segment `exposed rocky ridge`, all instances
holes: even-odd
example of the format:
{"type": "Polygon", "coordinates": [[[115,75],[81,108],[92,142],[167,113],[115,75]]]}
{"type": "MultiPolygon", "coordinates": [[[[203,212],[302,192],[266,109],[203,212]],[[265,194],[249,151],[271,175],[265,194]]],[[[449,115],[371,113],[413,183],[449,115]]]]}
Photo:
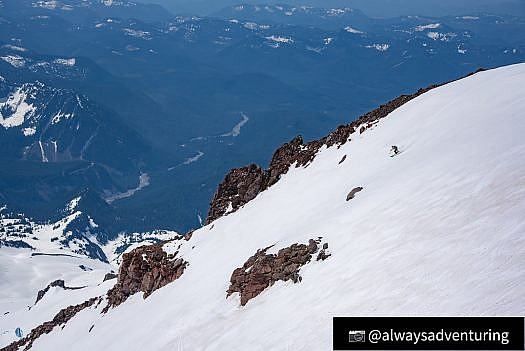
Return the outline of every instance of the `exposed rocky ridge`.
{"type": "Polygon", "coordinates": [[[181,258],[176,258],[177,252],[169,256],[162,248],[163,243],[156,244],[141,246],[123,255],[123,260],[119,268],[118,279],[114,287],[108,291],[107,295],[108,301],[108,305],[104,308],[103,312],[107,312],[110,307],[118,306],[130,296],[140,291],[144,292],[144,299],[154,291],[172,282],[180,277],[183,273],[188,263],[181,258]]]}
{"type": "MultiPolygon", "coordinates": [[[[411,100],[433,89],[450,82],[439,84],[434,84],[408,95],[402,95],[363,115],[349,124],[338,126],[335,131],[320,139],[309,142],[305,144],[301,136],[296,137],[276,150],[266,170],[254,164],[231,170],[219,186],[210,204],[210,208],[205,223],[208,224],[229,213],[234,212],[248,202],[255,198],[258,194],[277,182],[282,174],[286,173],[295,162],[295,167],[305,166],[314,159],[320,148],[325,145],[328,147],[344,145],[349,139],[350,135],[356,132],[362,133],[395,110],[411,100]]],[[[467,75],[468,76],[485,70],[481,68],[467,75]]]]}
{"type": "MultiPolygon", "coordinates": [[[[236,292],[240,293],[241,300],[240,302],[243,307],[248,301],[258,295],[265,289],[280,280],[285,281],[292,280],[295,284],[303,279],[299,274],[300,268],[310,261],[312,257],[318,250],[320,239],[316,240],[310,239],[308,245],[302,244],[294,244],[289,247],[279,250],[277,254],[266,254],[267,250],[272,246],[258,250],[255,254],[246,261],[243,266],[234,270],[230,279],[230,286],[227,292],[227,297],[236,292]]],[[[322,255],[318,256],[317,260],[324,260],[329,256],[324,252],[329,246],[325,243],[323,246],[322,255]]]]}
{"type": "Polygon", "coordinates": [[[39,302],[45,295],[49,290],[52,287],[59,287],[65,290],[75,290],[85,288],[83,287],[70,287],[66,286],[64,280],[60,279],[59,279],[52,282],[45,288],[41,290],[37,293],[37,297],[35,303],[35,304],[39,302]]]}
{"type": "Polygon", "coordinates": [[[418,96],[441,85],[430,85],[428,88],[420,89],[412,95],[401,95],[376,109],[365,114],[349,124],[339,126],[335,131],[320,139],[309,142],[305,144],[301,136],[296,137],[276,150],[267,169],[262,169],[255,164],[231,170],[219,186],[211,203],[206,222],[208,224],[228,213],[234,212],[242,206],[254,198],[261,192],[277,182],[283,174],[287,173],[290,167],[295,163],[295,167],[305,166],[314,159],[320,148],[325,145],[330,147],[335,145],[339,146],[345,144],[349,139],[350,135],[356,132],[362,133],[368,128],[372,126],[396,109],[418,96]]]}
{"type": "Polygon", "coordinates": [[[57,326],[65,324],[79,312],[84,309],[91,306],[96,302],[101,301],[101,297],[94,297],[78,305],[70,306],[59,311],[51,321],[47,321],[31,330],[31,331],[28,335],[13,343],[1,349],[0,351],[18,351],[21,347],[25,346],[23,350],[29,350],[32,346],[35,340],[44,334],[48,334],[57,326]]]}

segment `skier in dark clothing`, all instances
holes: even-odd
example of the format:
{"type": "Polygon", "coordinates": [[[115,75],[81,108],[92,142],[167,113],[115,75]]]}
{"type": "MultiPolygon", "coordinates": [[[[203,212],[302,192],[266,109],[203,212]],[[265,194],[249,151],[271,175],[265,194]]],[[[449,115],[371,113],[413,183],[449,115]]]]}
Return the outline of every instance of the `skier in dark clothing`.
{"type": "Polygon", "coordinates": [[[391,146],[390,152],[390,156],[392,157],[398,154],[399,152],[398,147],[396,145],[392,145],[394,146],[391,146]]]}

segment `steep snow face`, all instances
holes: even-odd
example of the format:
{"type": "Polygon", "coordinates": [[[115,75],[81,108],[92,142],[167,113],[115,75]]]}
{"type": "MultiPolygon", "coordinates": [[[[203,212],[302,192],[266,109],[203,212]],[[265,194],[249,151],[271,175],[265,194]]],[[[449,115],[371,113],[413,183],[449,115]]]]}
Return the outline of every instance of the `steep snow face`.
{"type": "Polygon", "coordinates": [[[525,315],[525,273],[523,266],[525,255],[525,126],[525,64],[519,64],[477,74],[435,89],[414,99],[363,132],[350,135],[352,140],[340,147],[322,148],[307,168],[292,168],[279,181],[236,212],[196,231],[178,254],[190,263],[181,278],[155,292],[145,300],[138,294],[101,317],[101,307],[83,310],[65,326],[39,338],[33,345],[38,350],[74,349],[164,350],[183,349],[207,350],[244,349],[276,350],[297,349],[331,350],[333,316],[384,315],[525,315]],[[328,243],[331,256],[324,261],[312,261],[300,269],[301,283],[278,282],[241,307],[238,293],[226,298],[231,273],[259,249],[273,245],[270,252],[320,236],[328,243]],[[388,152],[392,145],[398,146],[399,154],[390,158],[388,152]],[[347,201],[347,195],[358,186],[364,188],[347,201]]]}

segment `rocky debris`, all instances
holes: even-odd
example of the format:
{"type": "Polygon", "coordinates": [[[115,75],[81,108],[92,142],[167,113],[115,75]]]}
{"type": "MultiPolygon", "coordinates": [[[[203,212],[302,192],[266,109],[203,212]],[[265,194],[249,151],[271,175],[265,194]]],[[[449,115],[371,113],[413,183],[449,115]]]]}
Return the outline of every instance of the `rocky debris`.
{"type": "Polygon", "coordinates": [[[79,264],[79,268],[83,270],[84,271],[92,271],[93,269],[89,267],[87,267],[81,264],[80,266],[79,264]]]}
{"type": "Polygon", "coordinates": [[[327,259],[327,258],[331,256],[331,254],[327,253],[328,247],[328,243],[324,243],[322,248],[319,252],[316,259],[318,261],[322,260],[323,261],[327,259]]]}
{"type": "Polygon", "coordinates": [[[346,201],[348,201],[354,198],[357,193],[363,190],[363,187],[355,187],[349,192],[346,198],[346,201]]]}
{"type": "Polygon", "coordinates": [[[56,326],[64,325],[79,312],[84,309],[92,306],[96,302],[102,299],[99,297],[94,297],[78,305],[70,306],[59,311],[51,321],[47,321],[31,330],[31,332],[26,336],[0,350],[1,351],[18,351],[21,347],[25,346],[23,350],[25,351],[31,348],[35,340],[41,336],[41,335],[50,333],[56,326]]]}
{"type": "Polygon", "coordinates": [[[261,192],[277,182],[283,174],[287,173],[290,167],[295,163],[295,167],[307,166],[315,157],[320,148],[324,145],[328,147],[335,146],[339,147],[349,141],[349,136],[357,131],[361,134],[367,129],[373,127],[378,121],[409,101],[424,93],[441,85],[431,85],[410,95],[401,95],[376,109],[365,114],[349,124],[341,125],[334,131],[321,139],[312,141],[305,144],[301,136],[296,137],[276,150],[267,169],[263,169],[254,164],[239,168],[232,169],[219,186],[211,202],[205,224],[209,224],[218,218],[235,211],[254,198],[261,192]]]}
{"type": "Polygon", "coordinates": [[[181,258],[176,258],[177,253],[169,256],[162,248],[163,243],[158,243],[139,247],[123,255],[123,259],[119,270],[117,284],[107,292],[108,304],[103,311],[104,313],[108,311],[110,307],[118,306],[130,296],[140,291],[144,292],[144,298],[148,297],[152,292],[172,282],[180,277],[183,273],[188,263],[181,258]]]}
{"type": "Polygon", "coordinates": [[[103,281],[104,282],[108,280],[110,280],[114,279],[118,277],[118,275],[112,272],[111,272],[109,273],[108,273],[104,276],[103,281]]]}
{"type": "Polygon", "coordinates": [[[39,302],[49,290],[52,287],[59,287],[65,290],[75,290],[85,288],[85,286],[81,287],[69,287],[65,286],[65,284],[64,280],[60,279],[59,279],[52,282],[45,288],[41,290],[37,293],[37,297],[35,303],[35,304],[39,302]]]}
{"type": "Polygon", "coordinates": [[[338,164],[339,164],[343,163],[346,159],[347,155],[344,155],[341,160],[340,160],[338,164]]]}
{"type": "Polygon", "coordinates": [[[258,295],[265,289],[280,280],[285,281],[292,280],[295,284],[303,279],[299,274],[300,268],[310,261],[312,257],[318,250],[320,239],[316,240],[310,239],[308,244],[294,244],[289,247],[279,250],[277,254],[266,254],[267,250],[271,248],[271,246],[257,251],[254,255],[247,260],[242,267],[234,269],[230,279],[230,286],[227,292],[227,297],[236,292],[240,294],[241,300],[240,302],[243,307],[251,299],[258,295]]]}

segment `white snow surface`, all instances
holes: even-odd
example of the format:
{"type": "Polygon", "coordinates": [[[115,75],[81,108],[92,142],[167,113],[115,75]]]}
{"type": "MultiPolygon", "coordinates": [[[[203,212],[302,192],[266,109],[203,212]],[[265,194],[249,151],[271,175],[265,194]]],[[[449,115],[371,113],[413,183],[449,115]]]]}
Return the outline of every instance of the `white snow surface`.
{"type": "Polygon", "coordinates": [[[7,98],[6,101],[2,103],[0,101],[0,125],[7,129],[8,128],[22,125],[24,121],[32,116],[36,110],[36,107],[27,102],[28,98],[28,94],[24,86],[16,88],[7,98]]]}
{"type": "Polygon", "coordinates": [[[377,44],[368,45],[364,47],[374,49],[378,51],[383,52],[387,51],[390,47],[390,44],[384,43],[380,44],[376,43],[377,44]]]}
{"type": "Polygon", "coordinates": [[[439,23],[430,23],[432,24],[420,25],[415,27],[415,31],[423,31],[427,29],[435,29],[440,27],[442,25],[439,23]]]}
{"type": "Polygon", "coordinates": [[[348,33],[359,34],[363,34],[364,32],[354,28],[350,26],[346,26],[348,27],[345,27],[345,31],[350,32],[348,33]]]}
{"type": "Polygon", "coordinates": [[[7,55],[0,57],[0,59],[1,59],[16,68],[23,68],[26,64],[26,60],[22,57],[18,55],[7,55]]]}
{"type": "Polygon", "coordinates": [[[288,37],[287,37],[272,35],[273,36],[264,37],[268,40],[275,42],[281,43],[285,43],[290,44],[294,42],[294,40],[288,37]]]}
{"type": "MultiPolygon", "coordinates": [[[[349,142],[339,148],[322,148],[308,168],[293,168],[277,183],[237,211],[194,232],[192,238],[180,248],[179,255],[190,263],[180,279],[156,291],[145,300],[138,293],[103,316],[99,311],[106,304],[80,312],[67,325],[37,339],[32,348],[37,350],[330,350],[332,346],[332,317],[372,315],[525,315],[525,234],[525,126],[525,64],[518,64],[480,73],[429,91],[401,107],[362,134],[354,133],[349,142]],[[333,255],[323,262],[312,261],[301,269],[302,283],[278,282],[240,308],[237,294],[225,299],[231,274],[260,248],[275,245],[272,252],[295,243],[304,243],[320,235],[333,255]],[[350,201],[346,201],[347,192],[358,186],[365,188],[350,201]],[[387,156],[391,145],[398,145],[400,152],[395,158],[387,156]]],[[[4,267],[24,266],[24,259],[15,264],[0,265],[2,271],[17,272],[4,267]]],[[[0,329],[16,328],[0,319],[0,329]]],[[[93,297],[102,289],[92,288],[93,297]]]]}
{"type": "Polygon", "coordinates": [[[53,61],[54,63],[59,64],[64,66],[68,66],[70,67],[75,66],[76,62],[76,59],[74,58],[70,58],[66,59],[62,58],[60,58],[53,61]]]}

